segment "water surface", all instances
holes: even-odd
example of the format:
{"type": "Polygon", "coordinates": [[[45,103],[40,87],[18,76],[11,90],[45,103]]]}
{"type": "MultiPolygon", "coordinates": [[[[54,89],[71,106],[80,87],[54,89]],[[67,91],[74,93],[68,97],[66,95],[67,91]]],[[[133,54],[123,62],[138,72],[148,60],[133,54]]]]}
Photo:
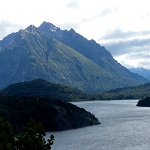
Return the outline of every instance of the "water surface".
{"type": "Polygon", "coordinates": [[[150,108],[136,107],[137,100],[123,100],[121,101],[117,100],[112,101],[104,101],[82,102],[78,102],[74,104],[87,110],[93,113],[99,120],[103,124],[78,129],[63,131],[59,132],[47,133],[48,138],[50,134],[54,134],[55,138],[54,145],[52,146],[52,150],[150,150],[150,108]]]}

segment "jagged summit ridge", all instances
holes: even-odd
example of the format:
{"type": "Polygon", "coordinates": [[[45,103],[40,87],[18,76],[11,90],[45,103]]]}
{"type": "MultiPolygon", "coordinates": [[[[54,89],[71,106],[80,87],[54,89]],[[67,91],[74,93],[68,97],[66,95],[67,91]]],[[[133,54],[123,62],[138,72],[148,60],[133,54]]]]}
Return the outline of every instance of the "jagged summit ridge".
{"type": "Polygon", "coordinates": [[[31,25],[27,27],[24,31],[27,31],[32,33],[36,33],[38,29],[33,25],[31,25]]]}
{"type": "Polygon", "coordinates": [[[32,25],[27,28],[5,38],[0,43],[0,89],[5,87],[10,84],[17,82],[29,81],[37,78],[41,78],[54,83],[58,83],[77,88],[87,92],[97,92],[136,85],[141,84],[149,81],[144,78],[132,73],[128,70],[119,64],[105,48],[93,40],[89,40],[77,33],[72,29],[68,31],[66,30],[62,30],[58,28],[52,24],[47,22],[43,22],[40,27],[36,27],[32,25]]]}
{"type": "Polygon", "coordinates": [[[51,23],[44,21],[39,27],[40,30],[42,30],[54,32],[60,29],[51,23]]]}

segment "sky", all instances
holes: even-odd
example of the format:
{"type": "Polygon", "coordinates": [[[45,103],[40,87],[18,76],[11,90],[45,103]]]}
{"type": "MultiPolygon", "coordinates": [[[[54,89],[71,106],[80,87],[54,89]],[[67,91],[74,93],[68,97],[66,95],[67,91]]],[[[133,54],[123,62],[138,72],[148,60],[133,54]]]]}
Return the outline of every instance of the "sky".
{"type": "Polygon", "coordinates": [[[116,60],[124,66],[128,68],[135,67],[142,67],[150,70],[150,6],[149,8],[150,0],[0,0],[0,41],[7,35],[13,32],[17,32],[21,29],[23,29],[32,24],[38,27],[44,21],[49,22],[62,29],[66,29],[68,30],[72,28],[77,32],[82,35],[88,39],[94,39],[98,43],[106,48],[113,56],[116,60]]]}

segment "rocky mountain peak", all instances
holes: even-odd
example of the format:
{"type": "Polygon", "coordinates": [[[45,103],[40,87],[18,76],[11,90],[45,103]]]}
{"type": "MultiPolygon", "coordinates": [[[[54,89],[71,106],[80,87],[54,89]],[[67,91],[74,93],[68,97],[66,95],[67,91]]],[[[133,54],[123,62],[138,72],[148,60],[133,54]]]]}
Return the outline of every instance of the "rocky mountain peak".
{"type": "Polygon", "coordinates": [[[75,33],[75,31],[72,27],[69,31],[73,33],[75,33]]]}
{"type": "Polygon", "coordinates": [[[33,33],[37,32],[38,29],[33,25],[28,26],[25,30],[26,31],[33,33]]]}
{"type": "Polygon", "coordinates": [[[39,27],[40,30],[44,31],[48,31],[55,32],[58,28],[54,25],[52,23],[46,22],[44,21],[39,27]]]}

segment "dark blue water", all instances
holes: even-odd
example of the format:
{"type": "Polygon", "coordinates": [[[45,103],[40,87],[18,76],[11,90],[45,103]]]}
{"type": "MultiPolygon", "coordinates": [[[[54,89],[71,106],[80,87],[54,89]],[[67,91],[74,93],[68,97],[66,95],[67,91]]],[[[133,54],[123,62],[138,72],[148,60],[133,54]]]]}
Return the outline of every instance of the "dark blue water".
{"type": "Polygon", "coordinates": [[[113,101],[105,101],[83,102],[73,103],[80,107],[82,107],[91,112],[99,119],[102,124],[94,126],[78,129],[59,132],[47,133],[48,138],[50,134],[54,134],[55,138],[54,145],[52,146],[52,150],[150,150],[150,108],[146,108],[136,107],[137,101],[135,100],[126,100],[120,101],[117,100],[113,101]]]}

